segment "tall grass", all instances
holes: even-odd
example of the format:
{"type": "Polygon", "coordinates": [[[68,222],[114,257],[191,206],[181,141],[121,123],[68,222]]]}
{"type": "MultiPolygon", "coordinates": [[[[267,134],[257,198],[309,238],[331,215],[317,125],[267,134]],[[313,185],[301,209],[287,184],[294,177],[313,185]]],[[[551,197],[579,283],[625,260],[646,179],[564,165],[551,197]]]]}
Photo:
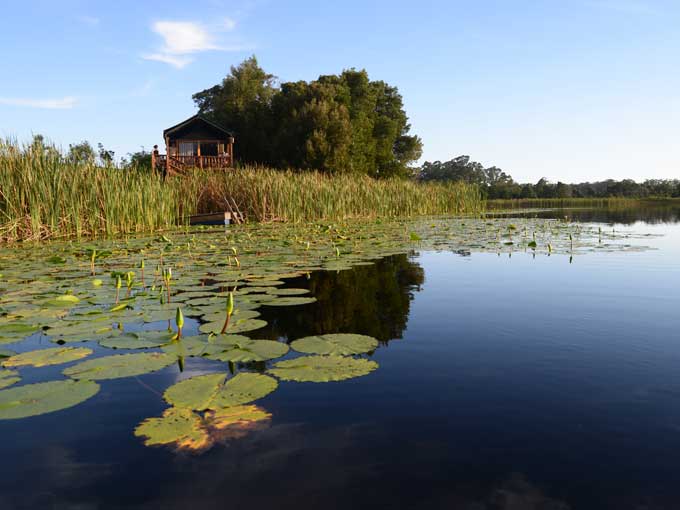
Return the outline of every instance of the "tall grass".
{"type": "Polygon", "coordinates": [[[15,143],[0,141],[0,241],[37,240],[64,237],[89,237],[168,229],[186,221],[188,215],[198,212],[216,212],[228,209],[234,202],[249,221],[286,221],[295,222],[357,218],[384,218],[443,214],[480,213],[485,206],[477,187],[463,184],[420,184],[403,180],[378,180],[356,175],[328,176],[313,172],[285,172],[262,168],[247,168],[230,171],[198,172],[165,180],[157,174],[129,169],[105,168],[90,164],[67,163],[58,152],[19,146],[15,143]]]}
{"type": "Polygon", "coordinates": [[[330,176],[316,172],[281,171],[264,168],[246,168],[234,171],[208,174],[203,185],[204,193],[199,207],[219,209],[224,197],[230,197],[249,219],[259,221],[286,221],[293,222],[358,218],[392,218],[425,215],[476,213],[482,212],[484,204],[477,187],[464,184],[423,184],[401,179],[376,180],[367,176],[348,174],[330,176]]]}

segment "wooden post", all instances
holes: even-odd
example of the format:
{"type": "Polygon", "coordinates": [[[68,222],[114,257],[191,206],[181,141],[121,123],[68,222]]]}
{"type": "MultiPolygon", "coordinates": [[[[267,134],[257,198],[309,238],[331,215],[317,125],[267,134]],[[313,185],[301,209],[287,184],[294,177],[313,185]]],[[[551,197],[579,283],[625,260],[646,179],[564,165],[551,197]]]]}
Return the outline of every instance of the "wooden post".
{"type": "Polygon", "coordinates": [[[197,153],[199,161],[199,166],[202,170],[203,166],[203,161],[201,157],[201,146],[200,142],[201,141],[197,142],[197,153]]]}
{"type": "Polygon", "coordinates": [[[229,166],[233,168],[233,160],[234,162],[233,155],[233,150],[234,138],[230,136],[227,140],[228,151],[229,157],[229,166]]]}
{"type": "Polygon", "coordinates": [[[166,161],[165,176],[169,176],[170,162],[170,154],[169,137],[165,136],[166,152],[166,161]]]}

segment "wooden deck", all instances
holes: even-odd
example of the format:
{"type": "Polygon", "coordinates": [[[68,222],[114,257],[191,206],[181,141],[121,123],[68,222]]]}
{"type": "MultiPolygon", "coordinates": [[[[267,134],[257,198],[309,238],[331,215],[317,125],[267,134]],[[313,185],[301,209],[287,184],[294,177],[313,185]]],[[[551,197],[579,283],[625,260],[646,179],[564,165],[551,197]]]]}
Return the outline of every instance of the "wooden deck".
{"type": "Polygon", "coordinates": [[[215,156],[170,156],[169,160],[166,154],[160,154],[152,156],[152,164],[153,168],[170,176],[175,175],[180,175],[190,169],[212,169],[225,170],[233,168],[233,159],[231,155],[215,156]]]}

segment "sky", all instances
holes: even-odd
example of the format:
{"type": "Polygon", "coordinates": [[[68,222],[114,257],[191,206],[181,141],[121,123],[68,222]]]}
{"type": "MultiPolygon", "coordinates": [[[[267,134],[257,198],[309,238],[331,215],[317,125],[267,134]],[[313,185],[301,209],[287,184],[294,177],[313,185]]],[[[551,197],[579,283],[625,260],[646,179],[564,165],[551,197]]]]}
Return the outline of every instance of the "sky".
{"type": "Polygon", "coordinates": [[[63,148],[80,141],[101,142],[119,156],[162,143],[162,130],[196,113],[191,94],[219,83],[232,67],[254,53],[264,69],[284,81],[310,80],[349,68],[366,69],[371,78],[399,87],[413,130],[425,143],[422,161],[444,161],[465,153],[486,166],[499,166],[519,182],[535,182],[544,176],[552,181],[577,182],[607,179],[680,178],[680,0],[479,0],[419,1],[345,0],[341,2],[284,0],[122,1],[7,1],[0,8],[0,136],[26,141],[39,132],[63,148]]]}

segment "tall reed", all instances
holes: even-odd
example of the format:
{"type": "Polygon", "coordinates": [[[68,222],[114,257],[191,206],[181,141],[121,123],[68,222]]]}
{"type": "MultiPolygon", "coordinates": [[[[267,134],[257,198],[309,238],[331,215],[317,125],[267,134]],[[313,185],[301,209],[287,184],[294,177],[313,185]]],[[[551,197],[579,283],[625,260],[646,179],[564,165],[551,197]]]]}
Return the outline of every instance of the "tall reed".
{"type": "Polygon", "coordinates": [[[15,143],[0,141],[0,241],[35,240],[63,237],[91,237],[167,229],[183,223],[189,214],[227,210],[234,202],[249,221],[284,221],[295,222],[357,218],[386,218],[422,215],[477,213],[482,211],[484,204],[477,188],[466,184],[421,184],[405,180],[375,180],[365,176],[347,175],[328,176],[317,172],[297,172],[248,167],[229,171],[194,171],[185,176],[165,179],[155,173],[86,164],[67,163],[58,152],[19,146],[15,143]]]}

